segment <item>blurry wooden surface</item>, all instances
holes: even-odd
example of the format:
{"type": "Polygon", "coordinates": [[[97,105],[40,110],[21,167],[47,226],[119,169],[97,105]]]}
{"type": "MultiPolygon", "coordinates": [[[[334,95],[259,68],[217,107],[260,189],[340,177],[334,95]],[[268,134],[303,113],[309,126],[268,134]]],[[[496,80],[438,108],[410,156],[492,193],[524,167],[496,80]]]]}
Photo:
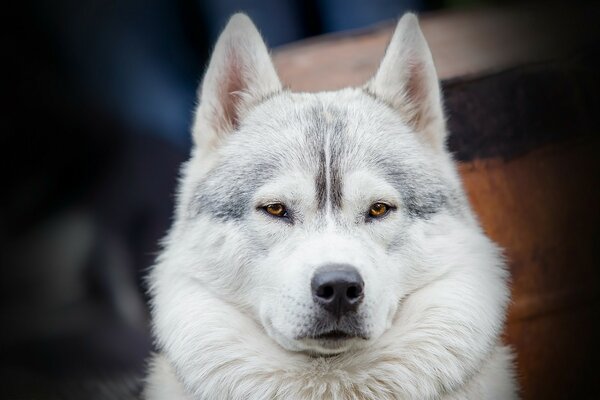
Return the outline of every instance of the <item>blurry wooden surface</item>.
{"type": "MultiPolygon", "coordinates": [[[[600,47],[598,43],[598,6],[575,9],[562,7],[476,10],[426,15],[420,21],[428,40],[442,81],[451,134],[448,145],[459,162],[459,169],[472,204],[489,236],[505,249],[512,275],[513,302],[509,311],[506,340],[516,349],[519,379],[524,399],[564,399],[598,398],[600,319],[600,102],[600,47]]],[[[388,24],[362,32],[318,38],[280,49],[274,56],[280,75],[286,84],[294,90],[315,91],[362,84],[373,74],[383,54],[394,25],[388,24]]]]}
{"type": "MultiPolygon", "coordinates": [[[[440,79],[444,80],[492,71],[498,71],[531,62],[536,62],[570,54],[575,48],[584,46],[594,41],[600,29],[598,22],[600,15],[597,8],[572,8],[565,5],[551,7],[529,6],[507,9],[501,8],[438,12],[427,15],[420,19],[420,24],[431,48],[440,79]]],[[[330,90],[360,85],[373,75],[384,53],[395,23],[391,21],[360,31],[322,36],[290,44],[277,50],[273,56],[281,78],[293,91],[330,90]]]]}

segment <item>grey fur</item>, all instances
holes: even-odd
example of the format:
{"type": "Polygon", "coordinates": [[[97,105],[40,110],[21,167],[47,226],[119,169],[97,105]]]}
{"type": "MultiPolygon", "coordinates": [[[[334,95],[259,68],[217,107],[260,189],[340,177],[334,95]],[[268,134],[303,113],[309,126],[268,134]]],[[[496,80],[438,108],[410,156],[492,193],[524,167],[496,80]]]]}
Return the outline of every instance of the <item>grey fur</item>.
{"type": "Polygon", "coordinates": [[[379,160],[380,165],[385,172],[387,178],[402,196],[404,204],[409,215],[416,218],[427,218],[439,211],[447,205],[447,189],[443,183],[438,179],[409,168],[394,160],[379,160]]]}
{"type": "MultiPolygon", "coordinates": [[[[354,168],[365,165],[380,171],[401,195],[408,215],[415,218],[427,218],[448,206],[451,195],[449,187],[435,174],[428,171],[426,165],[406,162],[406,152],[411,150],[388,144],[380,145],[371,141],[365,142],[347,130],[348,111],[341,106],[320,102],[298,112],[292,124],[304,126],[302,130],[303,140],[291,142],[284,137],[275,137],[276,132],[284,130],[285,125],[290,125],[290,121],[285,119],[269,121],[261,135],[273,135],[276,150],[262,148],[258,146],[246,150],[251,152],[239,157],[223,159],[198,185],[197,194],[190,207],[191,216],[204,213],[223,221],[234,221],[243,219],[245,214],[252,209],[251,200],[254,193],[272,177],[274,173],[292,162],[314,174],[317,208],[325,210],[327,197],[333,210],[342,207],[343,176],[354,168]],[[328,143],[330,156],[329,177],[326,170],[326,148],[328,143]],[[329,179],[329,193],[326,192],[326,179],[329,179]]],[[[269,107],[270,98],[265,102],[264,107],[269,107]]],[[[232,135],[244,135],[243,130],[232,135]]]]}
{"type": "Polygon", "coordinates": [[[312,144],[319,152],[318,171],[316,177],[317,200],[319,209],[326,209],[326,199],[329,199],[332,209],[340,208],[342,204],[342,181],[340,171],[340,148],[343,144],[343,138],[344,130],[347,129],[345,121],[345,116],[338,107],[330,106],[326,106],[320,103],[310,111],[310,118],[309,125],[306,131],[309,136],[316,139],[312,144]],[[327,179],[330,183],[329,188],[329,193],[327,193],[326,184],[327,179]],[[330,153],[330,160],[326,160],[326,152],[330,153]],[[329,161],[329,173],[326,167],[329,161]]]}
{"type": "Polygon", "coordinates": [[[218,220],[225,221],[234,221],[241,220],[248,211],[252,196],[260,186],[266,183],[271,176],[271,171],[275,170],[278,166],[270,160],[254,160],[255,164],[247,165],[241,165],[235,160],[225,162],[215,168],[198,186],[197,195],[191,205],[190,214],[195,216],[201,213],[206,213],[218,220]]]}

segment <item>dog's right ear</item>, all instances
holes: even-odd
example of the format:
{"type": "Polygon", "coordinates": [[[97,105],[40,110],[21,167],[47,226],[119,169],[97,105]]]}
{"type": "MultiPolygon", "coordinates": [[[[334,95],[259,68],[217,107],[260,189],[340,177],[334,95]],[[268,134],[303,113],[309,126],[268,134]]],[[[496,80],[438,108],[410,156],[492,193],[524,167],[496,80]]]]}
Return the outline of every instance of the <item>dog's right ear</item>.
{"type": "Polygon", "coordinates": [[[208,67],[199,90],[199,104],[196,111],[193,129],[194,143],[203,151],[214,149],[225,136],[235,130],[246,112],[264,97],[281,90],[282,86],[276,72],[265,44],[253,23],[246,15],[239,13],[232,16],[217,42],[208,67]]]}

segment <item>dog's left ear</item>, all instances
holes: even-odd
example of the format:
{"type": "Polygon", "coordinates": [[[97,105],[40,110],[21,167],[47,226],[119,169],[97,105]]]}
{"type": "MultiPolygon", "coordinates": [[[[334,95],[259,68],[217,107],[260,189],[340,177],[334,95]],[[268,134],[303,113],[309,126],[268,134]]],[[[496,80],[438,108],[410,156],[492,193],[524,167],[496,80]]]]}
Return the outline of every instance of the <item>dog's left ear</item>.
{"type": "Polygon", "coordinates": [[[235,131],[244,115],[254,105],[266,96],[281,90],[282,86],[276,72],[265,44],[260,34],[248,16],[239,13],[232,16],[217,42],[214,49],[206,72],[199,90],[199,105],[196,111],[193,132],[195,144],[203,151],[209,151],[215,148],[225,136],[235,131]]]}
{"type": "Polygon", "coordinates": [[[419,26],[417,18],[414,14],[407,13],[403,16],[398,23],[384,57],[374,77],[367,83],[365,90],[380,99],[388,103],[401,114],[413,129],[429,143],[437,149],[443,149],[445,145],[446,128],[441,99],[441,94],[437,75],[430,50],[419,26]]]}

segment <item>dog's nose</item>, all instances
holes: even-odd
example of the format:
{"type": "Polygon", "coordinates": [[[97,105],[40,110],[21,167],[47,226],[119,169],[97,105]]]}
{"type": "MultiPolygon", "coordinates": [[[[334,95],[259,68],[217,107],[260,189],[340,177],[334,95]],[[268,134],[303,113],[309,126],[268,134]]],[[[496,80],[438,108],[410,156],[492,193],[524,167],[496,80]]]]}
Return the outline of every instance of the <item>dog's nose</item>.
{"type": "Polygon", "coordinates": [[[344,264],[330,264],[319,268],[315,273],[312,279],[311,284],[314,301],[337,318],[339,318],[349,312],[355,311],[362,300],[364,296],[364,282],[358,271],[354,267],[344,264]]]}

